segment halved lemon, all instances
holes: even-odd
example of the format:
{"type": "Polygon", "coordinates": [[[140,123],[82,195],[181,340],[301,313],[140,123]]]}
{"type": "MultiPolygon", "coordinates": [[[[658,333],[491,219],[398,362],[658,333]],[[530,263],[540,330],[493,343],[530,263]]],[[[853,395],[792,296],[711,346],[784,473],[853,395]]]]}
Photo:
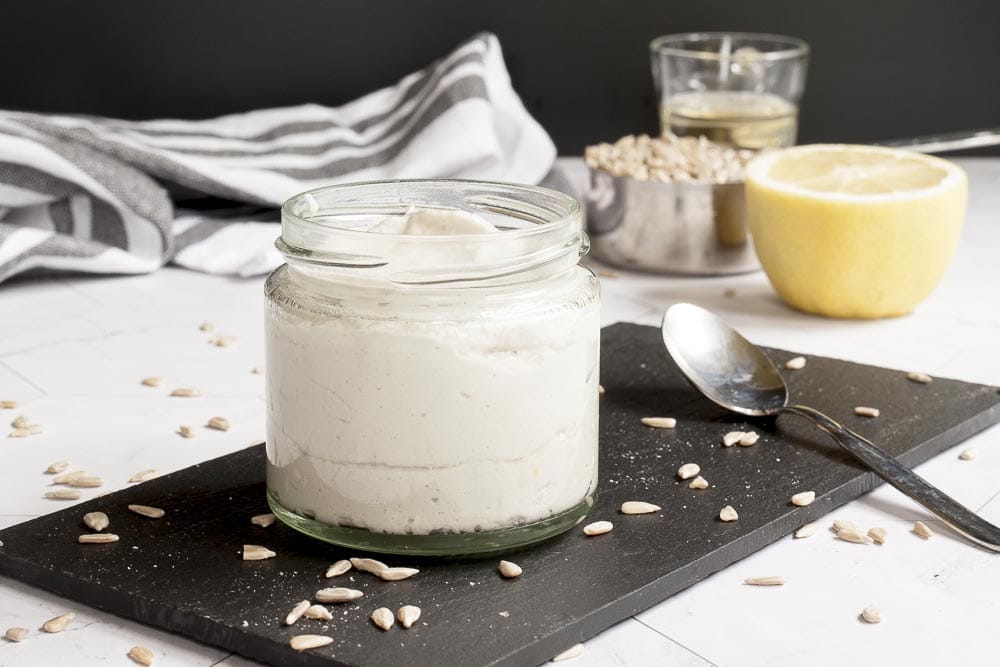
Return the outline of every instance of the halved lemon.
{"type": "Polygon", "coordinates": [[[793,307],[809,312],[841,318],[876,318],[906,314],[930,293],[942,277],[955,251],[964,218],[967,195],[967,180],[963,170],[949,161],[905,150],[859,145],[806,145],[762,154],[748,165],[746,175],[747,215],[752,237],[763,268],[782,299],[793,307]]]}

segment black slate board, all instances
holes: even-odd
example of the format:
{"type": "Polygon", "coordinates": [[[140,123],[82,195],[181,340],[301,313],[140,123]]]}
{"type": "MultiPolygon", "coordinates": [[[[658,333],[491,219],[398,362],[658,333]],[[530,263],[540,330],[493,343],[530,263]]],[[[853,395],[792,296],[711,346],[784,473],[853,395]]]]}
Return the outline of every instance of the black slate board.
{"type": "MultiPolygon", "coordinates": [[[[263,495],[264,451],[260,445],[0,531],[0,572],[81,602],[278,665],[525,665],[542,663],[558,652],[674,594],[867,491],[878,483],[815,429],[792,417],[751,424],[764,435],[754,448],[720,447],[721,434],[747,424],[702,398],[687,385],[665,353],[657,328],[620,324],[604,330],[602,344],[601,478],[599,498],[590,519],[612,519],[616,530],[605,536],[586,539],[578,529],[510,556],[525,568],[520,580],[502,580],[496,572],[497,559],[445,561],[384,557],[391,564],[415,564],[423,571],[412,579],[388,584],[356,571],[335,580],[322,579],[326,565],[351,553],[313,541],[279,524],[266,529],[250,525],[249,516],[266,511],[263,495]],[[366,592],[360,603],[335,607],[332,623],[302,620],[291,630],[280,623],[293,604],[327,585],[348,585],[366,592]],[[424,616],[414,628],[383,633],[369,623],[368,614],[380,605],[395,609],[406,603],[421,606],[424,616]],[[109,545],[78,546],[83,512],[105,510],[122,542],[109,545]],[[332,646],[299,654],[287,647],[290,635],[308,632],[328,633],[336,639],[332,646]],[[680,463],[699,462],[712,487],[694,492],[674,476],[680,463]],[[616,512],[622,500],[649,500],[665,507],[660,515],[624,516],[616,512]],[[244,563],[239,556],[242,543],[265,544],[280,553],[276,559],[244,563]],[[152,504],[168,510],[165,518],[155,521],[127,512],[128,503],[152,504]],[[669,431],[644,428],[638,418],[654,415],[678,417],[678,428],[669,431]],[[818,499],[809,507],[793,508],[786,499],[801,489],[815,489],[818,499]],[[738,523],[721,523],[716,516],[724,504],[733,504],[741,514],[738,523]]],[[[817,407],[868,436],[909,465],[915,465],[1000,420],[1000,395],[996,388],[943,379],[924,386],[907,381],[903,373],[812,356],[805,370],[786,373],[795,401],[817,407]],[[879,406],[883,415],[875,421],[853,416],[854,405],[879,406]]],[[[780,363],[794,355],[772,349],[769,354],[780,363]]]]}

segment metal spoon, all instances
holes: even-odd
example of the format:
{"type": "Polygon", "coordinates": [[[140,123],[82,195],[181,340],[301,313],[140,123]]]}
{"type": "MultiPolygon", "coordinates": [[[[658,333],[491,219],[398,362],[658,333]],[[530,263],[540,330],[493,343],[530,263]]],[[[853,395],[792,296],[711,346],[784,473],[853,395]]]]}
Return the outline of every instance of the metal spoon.
{"type": "Polygon", "coordinates": [[[812,408],[800,405],[788,405],[788,391],[777,369],[762,352],[710,311],[682,302],[671,307],[665,313],[661,330],[668,351],[688,380],[708,398],[730,411],[752,416],[772,416],[782,413],[795,414],[810,420],[848,451],[886,481],[933,513],[968,539],[990,550],[1000,551],[1000,528],[984,520],[907,468],[867,439],[812,408]]]}

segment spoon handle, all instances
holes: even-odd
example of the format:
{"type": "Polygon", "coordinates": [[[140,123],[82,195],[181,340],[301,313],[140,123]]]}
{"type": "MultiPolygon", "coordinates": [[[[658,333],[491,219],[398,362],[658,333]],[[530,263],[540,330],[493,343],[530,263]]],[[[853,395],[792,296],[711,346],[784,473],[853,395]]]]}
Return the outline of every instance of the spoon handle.
{"type": "Polygon", "coordinates": [[[805,406],[794,405],[781,408],[780,411],[805,417],[831,436],[835,441],[894,487],[923,506],[970,540],[988,549],[1000,552],[1000,528],[983,519],[903,465],[867,439],[816,410],[805,406]]]}

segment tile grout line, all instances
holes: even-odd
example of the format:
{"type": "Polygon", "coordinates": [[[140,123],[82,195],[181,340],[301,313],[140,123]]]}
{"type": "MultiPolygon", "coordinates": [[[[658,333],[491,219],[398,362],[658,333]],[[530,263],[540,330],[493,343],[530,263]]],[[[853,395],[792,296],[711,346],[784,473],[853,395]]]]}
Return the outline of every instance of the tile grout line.
{"type": "Polygon", "coordinates": [[[982,504],[976,511],[977,514],[981,513],[983,509],[995,500],[1000,498],[1000,490],[999,490],[982,504]]]}
{"type": "Polygon", "coordinates": [[[636,616],[631,617],[631,618],[650,630],[678,646],[712,666],[716,667],[716,664],[704,656],[665,634],[641,620],[636,616]]]}
{"type": "Polygon", "coordinates": [[[49,393],[24,375],[12,367],[1,358],[0,359],[0,365],[7,369],[11,373],[27,383],[41,393],[42,396],[48,397],[49,393]]]}
{"type": "Polygon", "coordinates": [[[214,667],[236,655],[235,653],[230,652],[229,654],[224,656],[218,660],[212,663],[207,667],[214,667]]]}

